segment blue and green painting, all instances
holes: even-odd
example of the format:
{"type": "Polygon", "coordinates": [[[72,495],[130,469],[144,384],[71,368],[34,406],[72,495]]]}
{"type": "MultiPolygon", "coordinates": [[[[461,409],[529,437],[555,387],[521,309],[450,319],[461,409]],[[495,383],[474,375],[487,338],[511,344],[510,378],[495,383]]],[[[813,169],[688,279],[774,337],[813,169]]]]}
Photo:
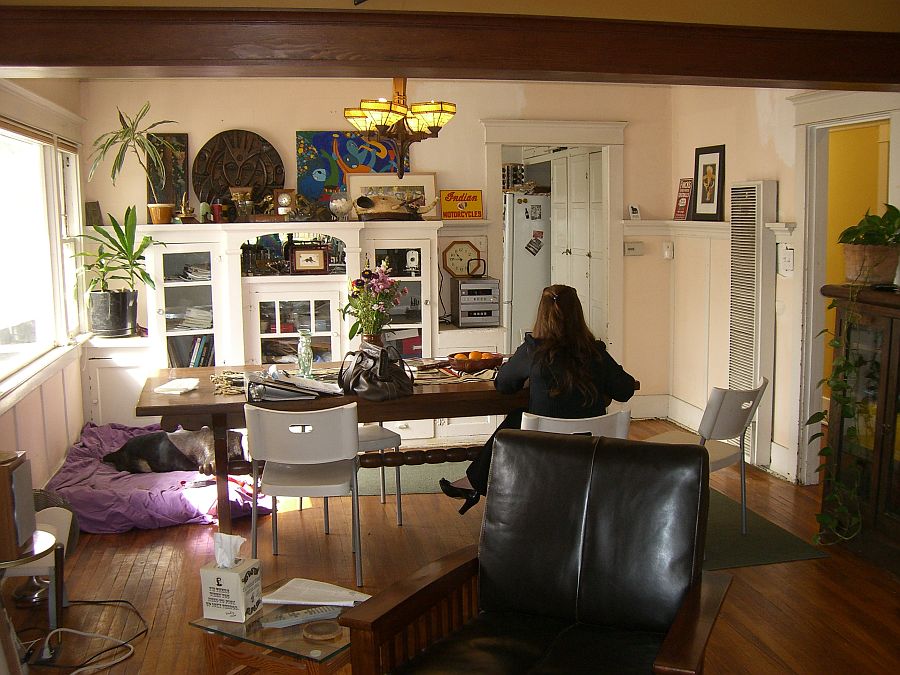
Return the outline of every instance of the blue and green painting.
{"type": "MultiPolygon", "coordinates": [[[[345,131],[297,131],[297,192],[312,202],[328,202],[333,192],[347,192],[345,176],[349,173],[387,173],[397,171],[397,146],[391,141],[369,140],[355,132],[345,131]]],[[[408,156],[405,162],[404,171],[409,171],[408,156]]]]}

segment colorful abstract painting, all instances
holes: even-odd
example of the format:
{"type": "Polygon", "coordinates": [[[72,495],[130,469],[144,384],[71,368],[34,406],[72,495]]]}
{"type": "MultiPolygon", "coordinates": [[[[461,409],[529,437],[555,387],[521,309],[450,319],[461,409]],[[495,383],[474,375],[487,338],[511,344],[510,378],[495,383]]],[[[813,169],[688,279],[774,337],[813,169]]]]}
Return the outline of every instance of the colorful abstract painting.
{"type": "MultiPolygon", "coordinates": [[[[297,131],[296,135],[297,143],[297,192],[313,202],[328,202],[333,192],[347,192],[346,174],[380,173],[395,172],[397,167],[397,149],[393,142],[370,141],[355,132],[347,131],[297,131]]],[[[403,170],[409,171],[408,157],[403,170]]]]}

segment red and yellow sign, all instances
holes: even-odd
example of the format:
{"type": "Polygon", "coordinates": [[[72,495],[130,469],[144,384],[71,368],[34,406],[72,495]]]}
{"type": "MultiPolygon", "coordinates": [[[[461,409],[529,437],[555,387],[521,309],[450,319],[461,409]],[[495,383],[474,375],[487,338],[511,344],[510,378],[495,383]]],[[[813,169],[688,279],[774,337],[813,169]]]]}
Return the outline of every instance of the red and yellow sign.
{"type": "Polygon", "coordinates": [[[440,190],[440,208],[442,220],[480,220],[484,219],[482,196],[482,190],[440,190]]]}

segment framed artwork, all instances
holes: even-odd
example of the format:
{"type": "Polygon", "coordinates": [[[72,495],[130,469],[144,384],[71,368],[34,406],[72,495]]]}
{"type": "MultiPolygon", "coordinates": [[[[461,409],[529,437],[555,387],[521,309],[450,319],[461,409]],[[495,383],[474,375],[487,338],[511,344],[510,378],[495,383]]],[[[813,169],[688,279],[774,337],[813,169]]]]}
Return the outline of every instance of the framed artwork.
{"type": "Polygon", "coordinates": [[[160,153],[165,170],[165,176],[164,180],[151,162],[148,166],[147,203],[159,203],[180,205],[188,189],[188,133],[163,133],[157,134],[151,133],[148,138],[160,153]],[[165,146],[163,140],[168,141],[172,148],[165,146]],[[157,196],[154,199],[154,188],[157,196]]]}
{"type": "Polygon", "coordinates": [[[91,201],[89,202],[85,202],[85,224],[90,227],[102,226],[104,225],[103,221],[102,212],[98,201],[91,201]]]}
{"type": "Polygon", "coordinates": [[[328,274],[329,270],[329,248],[328,244],[295,244],[295,246],[290,253],[290,269],[292,274],[328,274]]]}
{"type": "MultiPolygon", "coordinates": [[[[433,173],[422,174],[405,174],[401,180],[396,174],[348,174],[347,179],[348,193],[352,202],[362,196],[373,197],[377,196],[392,197],[416,207],[436,206],[435,177],[433,173]]],[[[432,218],[436,217],[432,211],[426,211],[421,215],[432,218]]]]}
{"type": "Polygon", "coordinates": [[[720,221],[724,220],[725,145],[700,147],[695,150],[694,187],[691,202],[691,220],[720,221]]]}
{"type": "MultiPolygon", "coordinates": [[[[397,146],[391,141],[367,140],[364,136],[352,131],[296,131],[297,153],[297,194],[312,202],[324,202],[326,206],[334,192],[347,192],[346,176],[353,174],[391,173],[397,170],[397,146]]],[[[409,169],[408,157],[405,162],[404,171],[409,169]]]]}

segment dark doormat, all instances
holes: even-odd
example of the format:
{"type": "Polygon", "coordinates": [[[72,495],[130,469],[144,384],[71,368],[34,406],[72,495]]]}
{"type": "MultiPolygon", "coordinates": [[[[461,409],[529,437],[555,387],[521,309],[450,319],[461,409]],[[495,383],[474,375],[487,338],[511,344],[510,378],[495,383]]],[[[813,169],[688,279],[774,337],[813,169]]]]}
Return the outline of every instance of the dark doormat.
{"type": "Polygon", "coordinates": [[[769,564],[828,557],[824,551],[797,537],[748,509],[748,530],[746,535],[741,534],[740,519],[740,504],[711,488],[706,543],[706,553],[703,570],[711,570],[769,564]]]}

